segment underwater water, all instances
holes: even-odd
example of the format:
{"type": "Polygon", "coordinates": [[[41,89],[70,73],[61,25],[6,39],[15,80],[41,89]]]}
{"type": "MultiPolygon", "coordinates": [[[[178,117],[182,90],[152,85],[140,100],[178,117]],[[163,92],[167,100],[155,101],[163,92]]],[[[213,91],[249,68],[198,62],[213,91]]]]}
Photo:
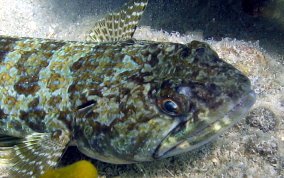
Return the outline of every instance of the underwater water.
{"type": "MultiPolygon", "coordinates": [[[[200,40],[209,43],[223,59],[237,67],[251,79],[253,87],[257,94],[257,101],[249,115],[238,124],[212,143],[208,144],[197,150],[178,156],[154,162],[129,165],[113,165],[94,160],[92,161],[98,169],[101,176],[141,177],[241,177],[245,176],[252,177],[279,177],[284,176],[284,63],[284,4],[283,0],[265,1],[261,4],[255,1],[247,4],[240,0],[150,0],[144,15],[134,37],[138,39],[185,43],[194,40],[200,40]]],[[[120,6],[128,0],[23,0],[14,0],[8,1],[0,0],[0,35],[23,36],[70,40],[84,40],[84,34],[89,31],[93,24],[106,13],[120,6]]],[[[62,160],[61,165],[65,165],[83,159],[92,160],[83,155],[75,148],[71,147],[67,151],[62,160]]]]}

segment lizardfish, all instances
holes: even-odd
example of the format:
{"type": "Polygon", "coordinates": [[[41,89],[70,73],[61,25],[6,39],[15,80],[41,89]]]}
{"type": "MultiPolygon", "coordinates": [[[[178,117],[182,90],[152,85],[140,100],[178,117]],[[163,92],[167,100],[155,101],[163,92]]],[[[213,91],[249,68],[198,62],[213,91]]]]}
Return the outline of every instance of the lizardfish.
{"type": "Polygon", "coordinates": [[[20,37],[0,36],[0,177],[37,177],[50,169],[56,167],[66,148],[71,145],[75,145],[83,153],[95,159],[116,164],[124,164],[155,160],[179,154],[197,148],[215,138],[229,128],[246,115],[255,101],[255,95],[248,78],[233,66],[225,62],[204,42],[194,41],[184,44],[166,42],[138,41],[132,38],[138,23],[148,2],[147,0],[133,0],[121,8],[111,13],[96,23],[94,27],[87,36],[86,42],[66,41],[20,37]]]}

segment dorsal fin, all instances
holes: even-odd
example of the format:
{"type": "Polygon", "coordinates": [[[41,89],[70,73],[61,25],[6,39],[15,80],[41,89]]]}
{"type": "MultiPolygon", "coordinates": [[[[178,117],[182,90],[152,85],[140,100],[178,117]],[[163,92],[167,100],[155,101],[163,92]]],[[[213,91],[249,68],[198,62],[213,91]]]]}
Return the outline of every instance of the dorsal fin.
{"type": "Polygon", "coordinates": [[[127,3],[121,8],[112,13],[109,14],[105,17],[96,23],[94,27],[89,34],[86,39],[86,41],[91,42],[100,42],[119,41],[128,39],[132,37],[134,33],[138,23],[144,11],[144,10],[148,3],[148,0],[132,0],[131,2],[127,3]]]}

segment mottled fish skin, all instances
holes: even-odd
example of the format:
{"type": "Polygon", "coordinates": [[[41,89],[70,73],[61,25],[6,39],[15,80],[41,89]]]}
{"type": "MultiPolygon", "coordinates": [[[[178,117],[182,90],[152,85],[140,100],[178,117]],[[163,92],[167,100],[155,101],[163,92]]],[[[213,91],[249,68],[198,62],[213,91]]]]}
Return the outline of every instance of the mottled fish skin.
{"type": "MultiPolygon", "coordinates": [[[[78,147],[80,151],[91,157],[107,162],[118,164],[126,164],[163,158],[189,151],[206,143],[222,133],[246,114],[255,101],[255,97],[248,78],[235,68],[218,57],[208,44],[196,41],[186,44],[144,41],[138,41],[131,39],[121,41],[124,37],[112,39],[113,41],[104,40],[100,43],[63,41],[31,38],[21,38],[0,36],[0,177],[35,177],[56,166],[66,147],[72,142],[78,147]]],[[[94,39],[111,39],[106,37],[96,37],[93,33],[94,39]]],[[[148,1],[138,1],[143,3],[148,1]]]]}

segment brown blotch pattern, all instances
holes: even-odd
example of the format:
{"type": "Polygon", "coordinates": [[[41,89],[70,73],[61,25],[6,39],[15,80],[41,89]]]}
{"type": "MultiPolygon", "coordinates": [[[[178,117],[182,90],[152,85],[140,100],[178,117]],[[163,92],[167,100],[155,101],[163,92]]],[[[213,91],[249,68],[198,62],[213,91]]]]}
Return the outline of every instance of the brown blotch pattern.
{"type": "Polygon", "coordinates": [[[35,52],[33,48],[33,51],[29,51],[17,50],[17,53],[21,54],[21,56],[17,63],[16,62],[15,66],[18,70],[18,75],[22,75],[22,73],[26,73],[27,70],[29,70],[25,67],[32,67],[30,66],[25,66],[26,61],[27,62],[31,55],[35,53],[36,51],[35,52]]]}
{"type": "Polygon", "coordinates": [[[52,55],[54,51],[58,50],[59,49],[67,43],[65,42],[61,42],[51,41],[47,41],[49,42],[41,43],[41,48],[48,52],[47,54],[48,54],[52,55]]]}
{"type": "Polygon", "coordinates": [[[64,79],[60,74],[54,73],[53,72],[48,80],[47,86],[51,92],[53,92],[58,89],[62,88],[64,81],[64,79]]]}
{"type": "Polygon", "coordinates": [[[30,94],[34,95],[40,88],[40,86],[38,84],[38,77],[36,76],[29,76],[25,77],[26,76],[22,77],[18,80],[14,86],[15,91],[16,91],[20,94],[24,94],[26,96],[30,94]]]}
{"type": "Polygon", "coordinates": [[[37,98],[33,99],[28,105],[29,108],[33,108],[37,106],[38,106],[39,102],[38,96],[37,98]]]}
{"type": "Polygon", "coordinates": [[[82,57],[81,59],[74,63],[70,68],[71,71],[74,72],[78,71],[83,65],[84,60],[82,57]]]}
{"type": "Polygon", "coordinates": [[[54,96],[56,97],[51,97],[49,101],[48,100],[47,104],[54,107],[59,103],[62,101],[62,97],[60,96],[54,96]]]}
{"type": "Polygon", "coordinates": [[[32,108],[26,112],[24,111],[20,111],[20,115],[19,118],[24,121],[27,125],[28,126],[32,129],[36,131],[40,132],[44,131],[45,127],[45,125],[43,121],[44,119],[46,114],[44,110],[35,108],[32,108]]]}
{"type": "Polygon", "coordinates": [[[75,73],[79,73],[81,71],[86,71],[86,70],[90,71],[94,71],[97,67],[99,64],[96,59],[98,56],[97,52],[96,54],[89,54],[86,56],[81,58],[70,67],[70,70],[75,73]]]}
{"type": "Polygon", "coordinates": [[[13,44],[14,44],[16,40],[12,38],[8,38],[2,39],[0,38],[0,62],[3,62],[5,55],[13,49],[13,44]]]}
{"type": "Polygon", "coordinates": [[[6,96],[6,98],[4,100],[4,104],[7,105],[8,109],[12,109],[16,104],[17,103],[17,99],[15,97],[11,96],[6,96]]]}
{"type": "Polygon", "coordinates": [[[7,117],[7,113],[6,115],[5,113],[1,108],[0,110],[0,120],[1,120],[7,117]]]}

